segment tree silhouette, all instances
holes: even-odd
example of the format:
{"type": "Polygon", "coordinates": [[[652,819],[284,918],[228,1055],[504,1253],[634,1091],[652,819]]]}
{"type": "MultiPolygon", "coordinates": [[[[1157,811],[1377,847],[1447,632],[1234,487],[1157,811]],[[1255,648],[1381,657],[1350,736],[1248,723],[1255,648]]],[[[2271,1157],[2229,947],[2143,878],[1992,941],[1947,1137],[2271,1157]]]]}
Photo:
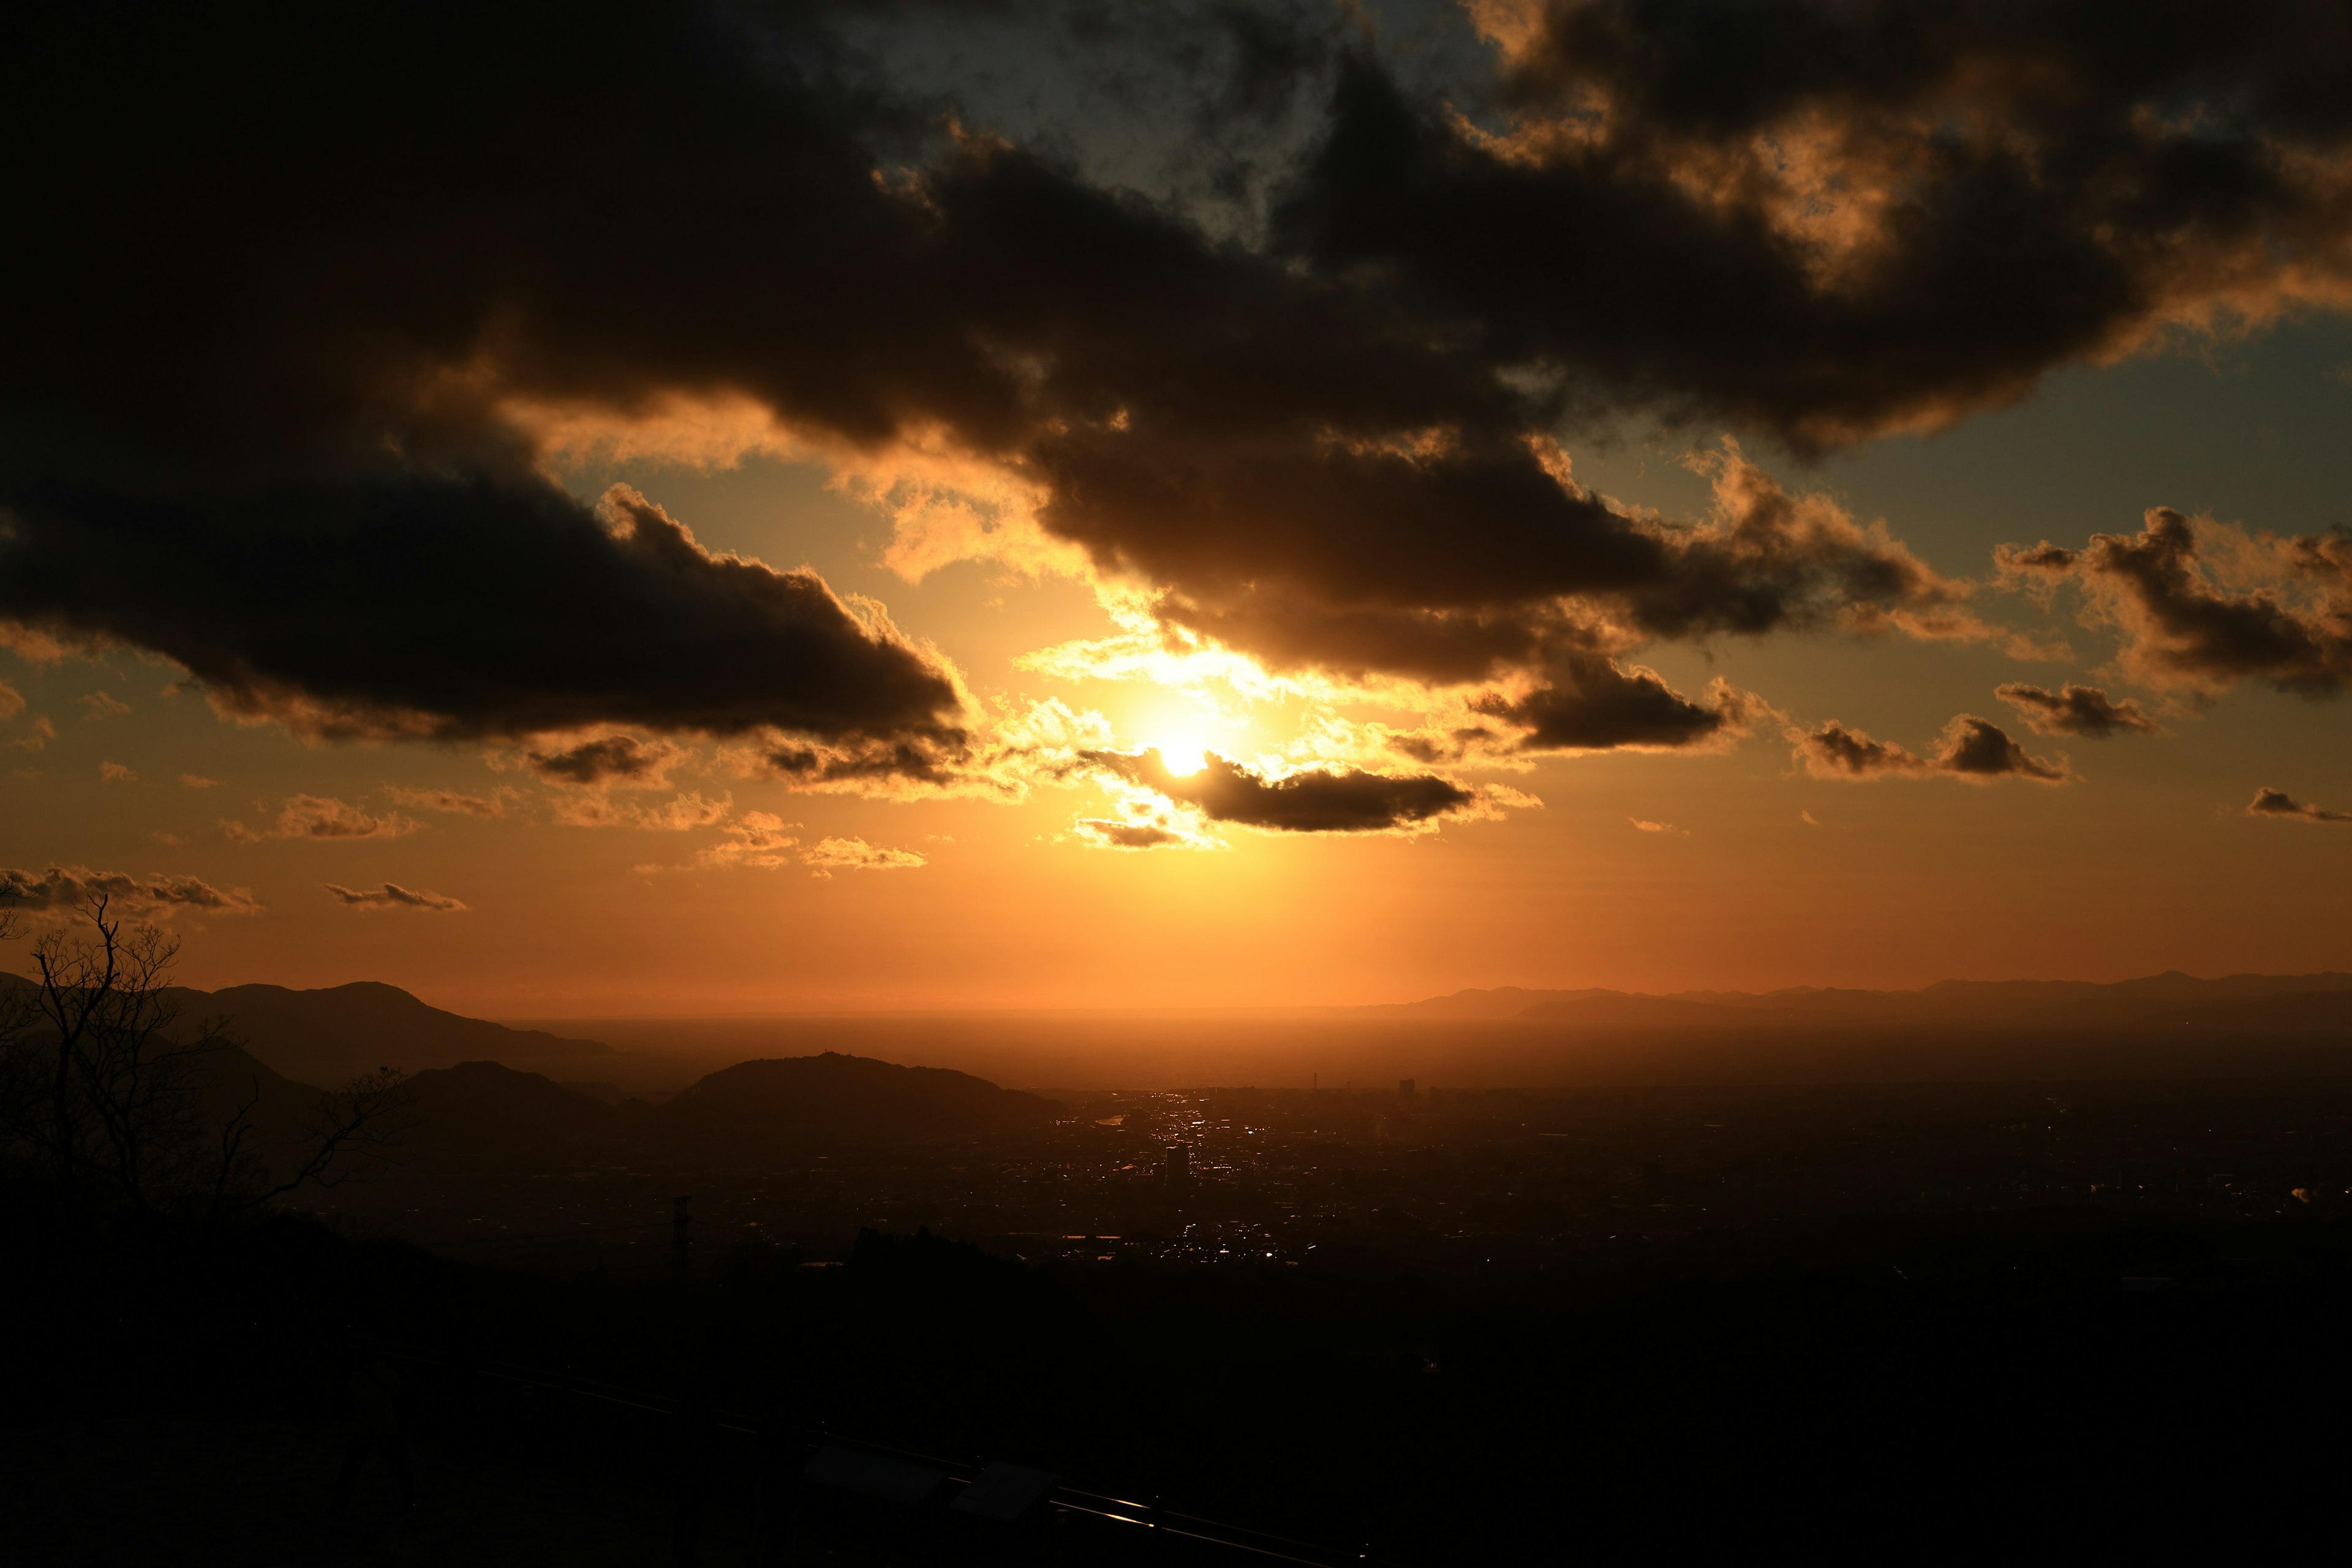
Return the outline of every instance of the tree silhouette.
{"type": "MultiPolygon", "coordinates": [[[[44,931],[31,945],[34,979],[0,997],[0,1137],[13,1163],[47,1179],[58,1214],[69,1222],[110,1213],[217,1220],[258,1208],[307,1185],[332,1186],[384,1158],[411,1117],[404,1075],[385,1068],[322,1093],[276,1130],[264,1125],[265,1084],[223,1016],[186,1023],[169,981],[180,942],[150,924],[125,926],[105,894],[93,894],[73,907],[71,923],[44,931]]],[[[12,913],[0,916],[0,940],[23,935],[23,922],[12,913]]]]}

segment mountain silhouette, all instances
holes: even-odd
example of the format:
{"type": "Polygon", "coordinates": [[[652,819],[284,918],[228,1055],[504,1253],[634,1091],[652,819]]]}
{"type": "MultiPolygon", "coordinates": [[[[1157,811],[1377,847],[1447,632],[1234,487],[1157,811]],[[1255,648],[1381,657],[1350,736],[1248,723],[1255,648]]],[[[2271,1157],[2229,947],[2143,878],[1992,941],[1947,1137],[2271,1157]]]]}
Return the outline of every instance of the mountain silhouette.
{"type": "Polygon", "coordinates": [[[1046,1126],[1062,1112],[1055,1102],[951,1069],[908,1067],[828,1051],[814,1057],[749,1060],[708,1075],[656,1109],[650,1121],[666,1135],[739,1144],[779,1141],[804,1143],[898,1142],[938,1140],[1046,1126]]]}
{"type": "Polygon", "coordinates": [[[609,1058],[617,1054],[606,1044],[505,1026],[435,1008],[399,987],[378,982],[357,982],[328,988],[296,990],[272,984],[242,984],[209,993],[175,987],[173,994],[186,1019],[226,1017],[230,1032],[257,1058],[295,1076],[328,1082],[383,1065],[413,1071],[450,1068],[461,1062],[609,1058]]]}

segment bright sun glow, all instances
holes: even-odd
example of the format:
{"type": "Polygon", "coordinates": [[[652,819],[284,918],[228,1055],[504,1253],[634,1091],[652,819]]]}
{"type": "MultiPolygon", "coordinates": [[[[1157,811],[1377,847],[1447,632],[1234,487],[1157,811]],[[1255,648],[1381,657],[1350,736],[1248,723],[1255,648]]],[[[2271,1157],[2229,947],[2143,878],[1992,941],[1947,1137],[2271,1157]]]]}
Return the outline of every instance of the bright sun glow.
{"type": "Polygon", "coordinates": [[[1153,743],[1170,773],[1176,776],[1185,776],[1199,772],[1205,764],[1208,743],[1199,734],[1178,733],[1168,734],[1153,743]]]}

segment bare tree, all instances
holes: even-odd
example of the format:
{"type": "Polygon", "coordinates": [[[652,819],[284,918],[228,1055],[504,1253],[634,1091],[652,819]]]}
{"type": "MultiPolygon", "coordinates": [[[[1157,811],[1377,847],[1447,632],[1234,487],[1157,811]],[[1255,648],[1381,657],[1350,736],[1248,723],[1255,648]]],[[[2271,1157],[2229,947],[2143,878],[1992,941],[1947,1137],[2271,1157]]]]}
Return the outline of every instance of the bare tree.
{"type": "Polygon", "coordinates": [[[246,1072],[249,1094],[224,1110],[220,1101],[241,1050],[225,1018],[185,1024],[169,982],[179,942],[150,925],[126,927],[101,893],[77,906],[75,925],[46,931],[33,943],[34,984],[17,989],[12,1019],[0,1020],[0,1079],[11,1121],[2,1128],[11,1147],[47,1172],[60,1213],[72,1217],[94,1207],[219,1217],[267,1205],[306,1185],[333,1185],[384,1154],[404,1125],[409,1099],[402,1074],[386,1068],[319,1097],[272,1149],[265,1146],[261,1075],[246,1072]]]}

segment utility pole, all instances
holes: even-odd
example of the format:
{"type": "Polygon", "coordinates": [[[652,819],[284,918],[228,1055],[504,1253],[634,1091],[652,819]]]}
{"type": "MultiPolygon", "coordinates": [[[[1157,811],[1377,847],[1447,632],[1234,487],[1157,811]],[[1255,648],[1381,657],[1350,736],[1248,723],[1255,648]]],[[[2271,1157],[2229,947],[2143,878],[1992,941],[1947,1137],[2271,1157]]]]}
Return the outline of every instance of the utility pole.
{"type": "Polygon", "coordinates": [[[681,1284],[688,1279],[689,1268],[689,1213],[690,1196],[677,1196],[673,1199],[672,1276],[674,1279],[681,1284]]]}

